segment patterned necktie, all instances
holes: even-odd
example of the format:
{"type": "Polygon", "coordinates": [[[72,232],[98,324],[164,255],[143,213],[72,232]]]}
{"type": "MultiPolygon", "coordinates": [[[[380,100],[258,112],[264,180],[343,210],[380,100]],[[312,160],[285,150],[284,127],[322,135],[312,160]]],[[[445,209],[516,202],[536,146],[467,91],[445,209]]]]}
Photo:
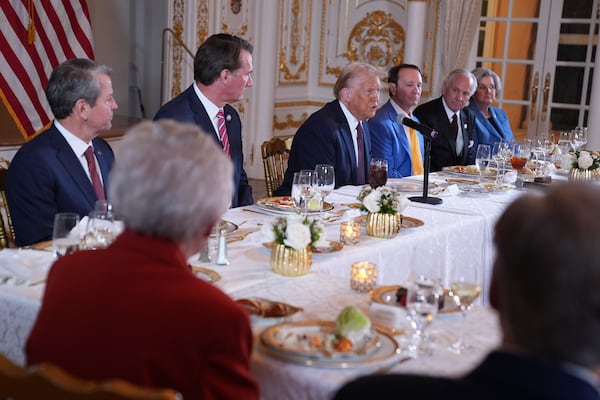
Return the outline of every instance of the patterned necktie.
{"type": "Polygon", "coordinates": [[[421,152],[420,143],[418,139],[417,132],[413,128],[409,128],[409,141],[411,153],[412,169],[412,175],[420,175],[424,174],[423,157],[421,152]]]}
{"type": "Polygon", "coordinates": [[[218,136],[223,148],[223,151],[230,157],[230,149],[227,131],[226,128],[224,114],[222,109],[219,109],[217,116],[218,136]]]}
{"type": "Polygon", "coordinates": [[[364,141],[362,125],[361,125],[360,120],[356,128],[357,134],[357,148],[358,152],[357,169],[357,184],[360,185],[366,183],[365,171],[364,154],[364,141]]]}
{"type": "Polygon", "coordinates": [[[104,189],[97,170],[96,165],[95,159],[92,146],[89,146],[84,153],[87,163],[94,190],[97,196],[98,200],[106,200],[104,189]]]}

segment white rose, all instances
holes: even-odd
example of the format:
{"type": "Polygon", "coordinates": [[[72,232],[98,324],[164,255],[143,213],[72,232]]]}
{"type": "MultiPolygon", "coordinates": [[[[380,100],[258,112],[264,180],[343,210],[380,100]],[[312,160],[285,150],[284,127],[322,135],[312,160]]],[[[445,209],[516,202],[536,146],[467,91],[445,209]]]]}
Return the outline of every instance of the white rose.
{"type": "Polygon", "coordinates": [[[260,231],[262,238],[264,242],[271,242],[275,241],[275,235],[272,224],[265,224],[261,227],[260,231]]]}
{"type": "Polygon", "coordinates": [[[379,202],[381,195],[379,191],[375,190],[374,190],[366,196],[363,200],[363,204],[367,209],[368,211],[372,213],[376,213],[380,211],[380,207],[379,202]]]}
{"type": "Polygon", "coordinates": [[[304,248],[310,244],[311,238],[311,234],[309,226],[304,224],[290,221],[289,220],[286,232],[286,239],[284,239],[284,244],[295,249],[300,249],[304,248]]]}
{"type": "Polygon", "coordinates": [[[402,213],[409,205],[410,204],[410,200],[405,196],[400,194],[398,197],[398,213],[402,213]]]}
{"type": "Polygon", "coordinates": [[[592,166],[593,162],[593,159],[589,153],[585,151],[581,151],[579,156],[578,161],[579,168],[586,169],[587,169],[592,166]]]}

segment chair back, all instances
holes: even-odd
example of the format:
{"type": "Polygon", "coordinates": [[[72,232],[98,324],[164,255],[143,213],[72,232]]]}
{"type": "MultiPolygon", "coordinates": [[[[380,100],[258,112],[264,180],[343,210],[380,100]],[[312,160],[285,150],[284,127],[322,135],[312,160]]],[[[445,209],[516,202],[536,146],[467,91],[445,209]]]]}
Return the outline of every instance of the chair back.
{"type": "Polygon", "coordinates": [[[273,196],[273,192],[283,183],[284,175],[287,165],[287,161],[289,153],[289,139],[279,137],[275,137],[270,140],[262,143],[261,147],[261,151],[265,177],[265,181],[268,197],[273,196]]]}
{"type": "Polygon", "coordinates": [[[9,161],[3,158],[0,158],[0,249],[15,246],[15,238],[14,229],[8,205],[5,188],[5,184],[9,162],[9,161]]]}
{"type": "Polygon", "coordinates": [[[182,396],[174,390],[151,388],[141,386],[117,379],[101,381],[90,381],[77,378],[69,374],[60,368],[50,364],[42,364],[30,367],[26,369],[15,364],[7,358],[0,354],[0,400],[34,400],[45,399],[80,400],[183,400],[182,396]]]}

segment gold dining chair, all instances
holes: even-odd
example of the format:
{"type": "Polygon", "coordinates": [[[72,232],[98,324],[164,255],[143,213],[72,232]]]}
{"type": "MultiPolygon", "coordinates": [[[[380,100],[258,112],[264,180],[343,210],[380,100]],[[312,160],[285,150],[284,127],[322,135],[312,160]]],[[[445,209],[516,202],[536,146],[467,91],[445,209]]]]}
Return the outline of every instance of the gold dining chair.
{"type": "Polygon", "coordinates": [[[283,183],[284,175],[287,164],[291,141],[291,138],[274,137],[271,140],[263,142],[261,146],[261,151],[265,177],[265,181],[268,197],[273,196],[273,192],[283,183]]]}
{"type": "Polygon", "coordinates": [[[0,249],[15,246],[15,238],[14,229],[8,205],[5,189],[5,184],[9,161],[3,158],[0,158],[0,249]]]}
{"type": "Polygon", "coordinates": [[[0,400],[29,400],[50,399],[73,400],[180,400],[184,399],[179,393],[171,389],[162,389],[145,387],[137,385],[118,379],[99,381],[93,381],[76,378],[55,365],[47,364],[41,364],[25,368],[19,366],[0,354],[0,400]]]}

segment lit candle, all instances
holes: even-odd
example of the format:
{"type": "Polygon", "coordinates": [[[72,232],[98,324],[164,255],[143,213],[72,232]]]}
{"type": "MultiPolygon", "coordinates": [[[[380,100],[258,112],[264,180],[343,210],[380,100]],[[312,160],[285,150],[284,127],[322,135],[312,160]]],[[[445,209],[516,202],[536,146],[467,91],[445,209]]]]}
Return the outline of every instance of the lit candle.
{"type": "Polygon", "coordinates": [[[340,224],[340,240],[343,244],[350,245],[357,245],[360,240],[361,227],[360,223],[353,221],[345,221],[340,224]]]}
{"type": "Polygon", "coordinates": [[[364,262],[359,262],[352,265],[350,273],[351,277],[351,288],[358,292],[366,292],[371,290],[375,287],[376,283],[377,275],[377,269],[375,265],[369,262],[363,261],[364,262]]]}

